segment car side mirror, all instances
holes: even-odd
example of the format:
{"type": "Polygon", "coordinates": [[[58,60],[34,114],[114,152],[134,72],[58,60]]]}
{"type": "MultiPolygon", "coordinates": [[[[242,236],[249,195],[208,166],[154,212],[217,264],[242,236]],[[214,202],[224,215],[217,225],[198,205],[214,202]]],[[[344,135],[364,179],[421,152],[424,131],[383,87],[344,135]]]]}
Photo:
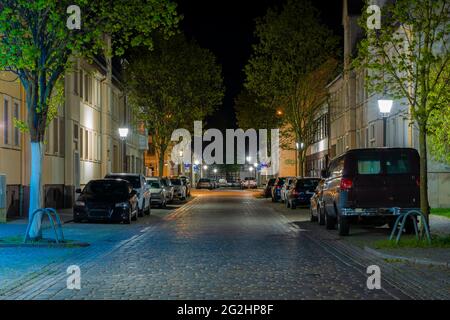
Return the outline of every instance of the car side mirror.
{"type": "Polygon", "coordinates": [[[75,191],[75,193],[79,194],[83,191],[79,188],[77,188],[75,191]]]}

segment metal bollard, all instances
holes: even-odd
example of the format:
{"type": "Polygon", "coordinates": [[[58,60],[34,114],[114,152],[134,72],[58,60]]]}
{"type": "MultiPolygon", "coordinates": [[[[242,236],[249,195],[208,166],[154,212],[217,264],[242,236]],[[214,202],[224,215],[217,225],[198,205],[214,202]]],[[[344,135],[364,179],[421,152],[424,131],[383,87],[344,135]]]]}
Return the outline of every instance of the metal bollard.
{"type": "Polygon", "coordinates": [[[6,183],[6,175],[4,174],[0,174],[0,223],[6,223],[7,221],[7,212],[6,183]]]}

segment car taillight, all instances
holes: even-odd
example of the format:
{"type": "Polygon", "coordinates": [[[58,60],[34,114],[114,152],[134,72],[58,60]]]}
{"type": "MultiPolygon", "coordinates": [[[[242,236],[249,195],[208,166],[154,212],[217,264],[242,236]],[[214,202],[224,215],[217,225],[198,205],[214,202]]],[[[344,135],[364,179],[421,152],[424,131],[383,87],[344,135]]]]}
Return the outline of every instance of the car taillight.
{"type": "Polygon", "coordinates": [[[341,179],[340,188],[342,190],[347,190],[352,188],[352,179],[347,178],[343,178],[341,179]]]}

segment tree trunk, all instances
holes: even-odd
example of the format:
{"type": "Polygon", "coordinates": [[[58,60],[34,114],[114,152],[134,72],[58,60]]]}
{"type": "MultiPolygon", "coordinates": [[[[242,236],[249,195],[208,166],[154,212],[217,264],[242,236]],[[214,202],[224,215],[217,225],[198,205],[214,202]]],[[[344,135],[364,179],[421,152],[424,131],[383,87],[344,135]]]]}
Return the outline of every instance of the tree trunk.
{"type": "Polygon", "coordinates": [[[38,213],[36,217],[33,217],[35,210],[42,208],[42,173],[43,151],[43,143],[38,141],[31,141],[31,167],[30,190],[29,220],[29,232],[28,236],[33,240],[38,240],[42,238],[41,222],[42,218],[42,212],[38,213]]]}
{"type": "Polygon", "coordinates": [[[422,212],[426,218],[428,226],[429,224],[429,214],[430,212],[428,196],[428,178],[427,174],[428,170],[427,165],[427,152],[426,129],[426,125],[419,125],[419,139],[420,161],[420,207],[422,212]]]}
{"type": "Polygon", "coordinates": [[[159,157],[158,172],[158,176],[161,177],[163,176],[164,164],[164,154],[160,154],[159,157]]]}

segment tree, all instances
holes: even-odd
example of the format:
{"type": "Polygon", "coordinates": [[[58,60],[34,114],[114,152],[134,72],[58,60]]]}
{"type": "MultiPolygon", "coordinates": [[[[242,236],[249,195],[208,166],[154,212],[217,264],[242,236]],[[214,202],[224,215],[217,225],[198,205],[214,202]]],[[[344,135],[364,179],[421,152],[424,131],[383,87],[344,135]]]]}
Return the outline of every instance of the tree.
{"type": "Polygon", "coordinates": [[[91,58],[97,54],[123,54],[126,49],[138,45],[152,46],[152,31],[161,29],[166,35],[170,35],[178,21],[175,10],[176,6],[168,0],[140,0],[132,1],[122,0],[112,1],[102,0],[96,1],[78,0],[79,16],[71,1],[61,0],[2,0],[0,4],[0,69],[17,74],[26,92],[27,110],[28,117],[26,125],[31,141],[31,170],[29,218],[34,222],[30,227],[29,236],[33,239],[41,239],[41,217],[34,219],[32,216],[36,209],[42,207],[41,187],[43,144],[46,127],[52,116],[51,97],[55,95],[55,87],[66,72],[70,70],[73,56],[91,58]],[[111,48],[105,38],[106,34],[111,40],[111,48]],[[80,29],[76,26],[81,20],[80,29]]]}
{"type": "Polygon", "coordinates": [[[234,107],[239,127],[245,130],[252,128],[256,130],[260,128],[273,129],[278,128],[281,122],[281,119],[273,105],[269,103],[264,103],[264,101],[255,94],[245,89],[236,97],[234,107]]]}
{"type": "Polygon", "coordinates": [[[158,154],[159,162],[159,176],[163,175],[164,157],[171,144],[171,135],[174,130],[182,127],[193,128],[194,120],[201,120],[208,115],[221,103],[224,93],[223,81],[221,75],[221,68],[216,62],[214,55],[207,50],[200,47],[193,41],[189,41],[181,34],[166,40],[158,37],[153,51],[139,51],[134,54],[130,65],[127,69],[127,88],[132,106],[136,112],[138,121],[142,121],[148,129],[158,154]]]}
{"type": "Polygon", "coordinates": [[[448,43],[450,36],[450,2],[446,0],[398,0],[393,3],[386,4],[383,8],[383,18],[381,29],[372,29],[367,22],[368,14],[364,14],[360,24],[366,33],[366,37],[359,45],[359,58],[356,65],[366,68],[368,72],[366,84],[371,92],[387,95],[391,98],[409,106],[412,119],[416,124],[419,130],[420,174],[420,199],[422,212],[428,217],[429,213],[428,189],[427,134],[432,133],[439,134],[439,130],[432,129],[432,125],[439,125],[439,121],[429,121],[434,116],[443,116],[444,109],[448,109],[448,87],[450,79],[450,57],[448,43]]]}
{"type": "MultiPolygon", "coordinates": [[[[281,134],[284,148],[295,149],[295,142],[302,142],[304,147],[299,156],[303,164],[304,154],[309,145],[308,135],[312,133],[312,119],[319,102],[323,97],[326,83],[334,71],[332,67],[335,63],[330,59],[336,55],[338,40],[328,28],[320,23],[317,10],[306,0],[288,0],[282,10],[269,9],[265,17],[257,20],[255,36],[258,38],[258,42],[253,48],[254,53],[245,68],[247,79],[245,87],[265,103],[266,107],[274,107],[278,114],[282,114],[283,124],[281,134]],[[316,80],[318,76],[323,87],[311,82],[316,80]]],[[[303,175],[303,165],[300,165],[300,175],[303,175]]],[[[264,103],[257,107],[262,108],[264,103]]]]}

